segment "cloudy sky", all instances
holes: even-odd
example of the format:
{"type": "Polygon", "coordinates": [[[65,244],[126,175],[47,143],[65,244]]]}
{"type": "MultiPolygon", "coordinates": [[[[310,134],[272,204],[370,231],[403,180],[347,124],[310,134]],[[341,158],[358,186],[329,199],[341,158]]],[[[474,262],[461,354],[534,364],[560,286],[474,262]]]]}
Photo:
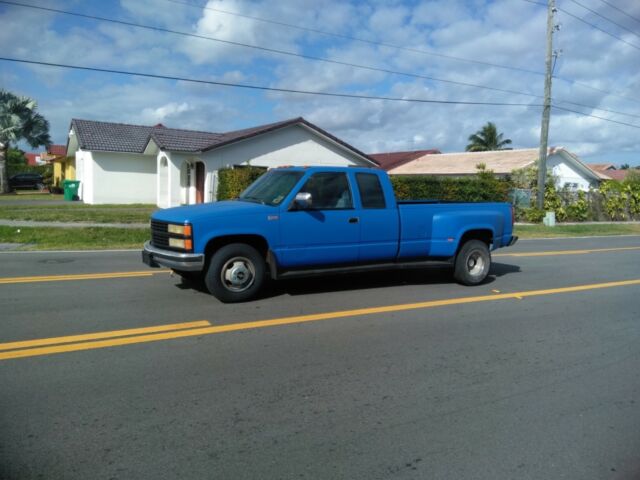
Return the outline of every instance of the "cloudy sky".
{"type": "MultiPolygon", "coordinates": [[[[546,7],[523,0],[435,0],[429,1],[281,0],[277,1],[205,0],[23,0],[29,4],[192,34],[199,38],[0,3],[0,43],[3,57],[265,87],[378,97],[469,102],[515,103],[521,106],[479,106],[344,98],[283,93],[23,64],[0,61],[0,87],[34,98],[50,123],[54,142],[64,144],[71,117],[222,132],[301,116],[368,153],[435,148],[445,152],[464,151],[468,136],[490,120],[519,148],[535,147],[539,141],[545,47],[546,7]],[[218,41],[229,41],[284,52],[288,55],[218,41]],[[324,62],[289,54],[327,59],[339,63],[324,62]]],[[[640,1],[628,0],[557,0],[560,29],[554,36],[554,48],[561,50],[554,70],[553,99],[557,106],[593,116],[553,109],[549,144],[565,146],[589,162],[640,163],[640,1]],[[600,120],[594,115],[637,127],[600,120]]]]}

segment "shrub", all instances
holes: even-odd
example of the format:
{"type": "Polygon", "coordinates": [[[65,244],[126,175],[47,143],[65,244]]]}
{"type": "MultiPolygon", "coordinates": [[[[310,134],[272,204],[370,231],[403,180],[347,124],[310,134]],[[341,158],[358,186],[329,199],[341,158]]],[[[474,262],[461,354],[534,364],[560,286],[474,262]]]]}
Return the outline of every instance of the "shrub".
{"type": "Polygon", "coordinates": [[[496,178],[492,172],[479,165],[478,172],[476,176],[458,178],[425,176],[420,175],[410,176],[391,176],[391,180],[396,196],[400,200],[418,200],[422,199],[452,201],[466,201],[470,202],[483,201],[508,201],[510,186],[506,180],[496,178]]]}
{"type": "Polygon", "coordinates": [[[586,195],[584,191],[579,191],[577,194],[577,198],[571,203],[567,205],[566,210],[566,215],[568,220],[575,221],[585,221],[589,219],[590,211],[590,207],[589,202],[586,195]]]}
{"type": "Polygon", "coordinates": [[[252,183],[266,171],[266,168],[258,167],[241,167],[237,168],[227,168],[219,170],[218,175],[218,181],[217,200],[227,200],[236,198],[252,183]]]}
{"type": "Polygon", "coordinates": [[[535,206],[530,208],[523,209],[523,216],[526,221],[533,223],[541,223],[545,215],[545,211],[538,209],[535,206]]]}

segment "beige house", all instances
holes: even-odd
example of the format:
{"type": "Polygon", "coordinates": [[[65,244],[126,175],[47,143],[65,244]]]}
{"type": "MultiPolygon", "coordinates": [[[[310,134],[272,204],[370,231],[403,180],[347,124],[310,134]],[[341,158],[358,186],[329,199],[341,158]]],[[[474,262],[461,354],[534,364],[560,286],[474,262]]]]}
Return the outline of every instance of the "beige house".
{"type": "MultiPolygon", "coordinates": [[[[505,176],[516,170],[535,166],[538,159],[538,148],[527,149],[505,150],[498,151],[434,154],[430,153],[419,157],[387,171],[392,175],[428,175],[457,177],[477,174],[477,165],[483,164],[498,176],[505,176]]],[[[557,180],[557,188],[565,187],[576,190],[587,190],[591,187],[597,187],[601,180],[609,178],[604,175],[592,170],[575,155],[562,147],[553,147],[548,150],[547,167],[557,180]]]]}

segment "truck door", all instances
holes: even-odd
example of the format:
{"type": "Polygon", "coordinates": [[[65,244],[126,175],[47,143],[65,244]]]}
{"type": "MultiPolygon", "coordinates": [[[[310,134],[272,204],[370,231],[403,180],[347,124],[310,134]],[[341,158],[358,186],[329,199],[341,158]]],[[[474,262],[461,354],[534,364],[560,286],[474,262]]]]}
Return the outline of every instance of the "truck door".
{"type": "Polygon", "coordinates": [[[363,263],[392,261],[397,257],[399,238],[399,214],[395,205],[389,205],[386,201],[378,174],[372,173],[365,173],[357,172],[355,176],[362,208],[358,210],[361,228],[359,256],[359,261],[363,263]]]}
{"type": "Polygon", "coordinates": [[[311,207],[306,209],[298,209],[293,206],[282,212],[280,217],[280,244],[277,250],[279,262],[283,267],[290,268],[309,266],[354,263],[358,262],[360,231],[358,213],[354,208],[353,196],[346,173],[342,172],[320,172],[312,175],[298,191],[311,194],[311,207]]]}

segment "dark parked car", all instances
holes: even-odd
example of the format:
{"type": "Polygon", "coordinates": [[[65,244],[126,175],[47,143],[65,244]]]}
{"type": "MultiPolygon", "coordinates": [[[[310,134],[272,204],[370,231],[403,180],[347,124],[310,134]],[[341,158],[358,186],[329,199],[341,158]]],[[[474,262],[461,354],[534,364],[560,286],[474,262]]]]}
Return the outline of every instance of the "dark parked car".
{"type": "Polygon", "coordinates": [[[45,188],[44,183],[43,176],[39,174],[35,173],[20,173],[22,174],[17,174],[9,178],[9,185],[11,189],[36,189],[41,190],[45,188]]]}

